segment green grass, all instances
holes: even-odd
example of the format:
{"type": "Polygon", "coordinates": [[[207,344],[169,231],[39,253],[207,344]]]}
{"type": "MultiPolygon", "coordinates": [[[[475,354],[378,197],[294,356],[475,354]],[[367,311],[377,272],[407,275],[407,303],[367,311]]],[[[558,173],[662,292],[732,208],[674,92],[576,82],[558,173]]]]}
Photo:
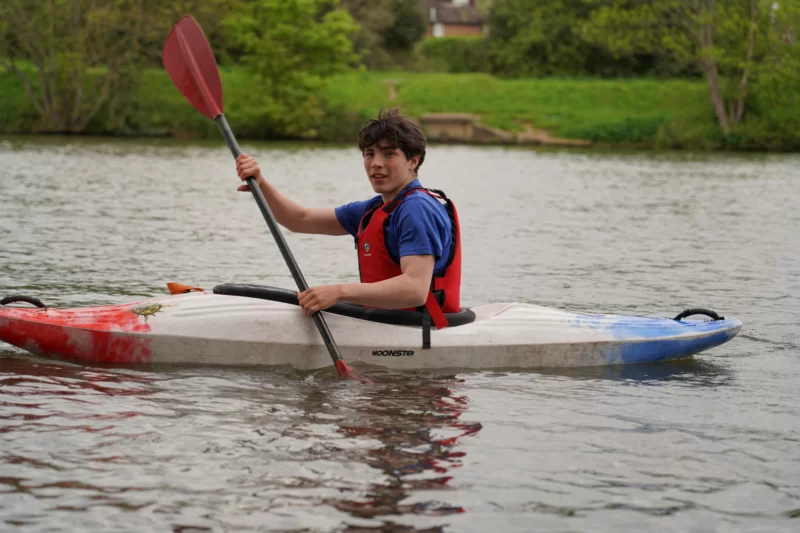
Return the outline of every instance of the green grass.
{"type": "MultiPolygon", "coordinates": [[[[612,144],[678,148],[686,147],[711,149],[736,147],[736,139],[722,136],[713,116],[706,86],[702,80],[547,78],[506,80],[483,74],[414,73],[402,72],[355,72],[334,77],[323,91],[318,109],[323,111],[310,134],[302,137],[337,141],[352,140],[364,120],[377,114],[380,109],[397,106],[411,116],[419,117],[426,113],[472,113],[485,125],[518,133],[527,124],[556,136],[612,144]],[[397,99],[389,101],[389,80],[397,82],[397,99]]],[[[123,117],[109,118],[104,110],[90,123],[87,134],[162,135],[189,138],[217,138],[216,125],[192,108],[175,88],[164,69],[153,68],[141,72],[141,84],[135,94],[128,95],[130,105],[123,117]]],[[[225,113],[242,139],[281,138],[280,129],[274,126],[285,111],[262,97],[263,92],[243,68],[235,67],[221,70],[225,101],[225,113]]],[[[16,75],[0,70],[0,133],[31,133],[36,131],[39,118],[16,75]]],[[[742,146],[772,149],[791,149],[800,143],[798,136],[768,135],[774,127],[762,126],[764,140],[749,141],[754,136],[744,124],[742,146]]]]}
{"type": "Polygon", "coordinates": [[[459,112],[476,114],[483,124],[519,132],[526,121],[535,127],[549,130],[556,135],[575,138],[621,140],[629,131],[638,141],[653,137],[660,127],[671,122],[714,125],[704,81],[691,80],[626,79],[622,80],[545,78],[539,79],[504,80],[484,74],[390,73],[363,72],[339,76],[333,79],[325,94],[329,101],[343,105],[357,106],[368,112],[375,112],[382,107],[398,106],[415,117],[428,112],[459,112]],[[387,86],[382,81],[388,79],[399,80],[396,100],[389,102],[387,86]]]}
{"type": "Polygon", "coordinates": [[[23,83],[17,76],[0,69],[0,105],[0,130],[12,133],[30,132],[36,121],[37,115],[36,109],[26,95],[23,83]]]}

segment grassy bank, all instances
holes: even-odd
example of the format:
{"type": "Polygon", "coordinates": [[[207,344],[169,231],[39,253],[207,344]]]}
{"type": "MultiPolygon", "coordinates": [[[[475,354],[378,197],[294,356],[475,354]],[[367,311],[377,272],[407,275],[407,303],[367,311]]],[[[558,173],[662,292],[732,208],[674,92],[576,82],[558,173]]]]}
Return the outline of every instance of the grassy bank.
{"type": "Polygon", "coordinates": [[[715,125],[708,101],[707,90],[703,81],[630,79],[626,80],[574,79],[547,78],[543,79],[504,80],[483,74],[370,73],[357,73],[334,78],[326,93],[327,99],[334,104],[356,106],[366,114],[372,114],[382,107],[396,105],[412,115],[419,116],[427,112],[457,112],[477,114],[482,124],[511,131],[522,131],[524,122],[549,131],[556,136],[614,143],[634,143],[661,140],[668,141],[669,129],[680,129],[686,135],[713,139],[715,125]],[[387,80],[397,82],[396,99],[389,101],[387,80]]]}
{"type": "MultiPolygon", "coordinates": [[[[470,113],[478,116],[482,124],[515,132],[523,130],[525,123],[563,138],[586,139],[601,143],[667,147],[716,148],[731,143],[721,135],[713,117],[705,84],[700,80],[666,80],[632,79],[619,80],[546,78],[542,79],[503,80],[483,74],[384,73],[362,72],[338,76],[332,79],[320,97],[318,122],[303,137],[352,141],[361,122],[383,107],[398,106],[414,117],[430,112],[470,113]],[[396,84],[396,98],[390,99],[389,84],[396,84]]],[[[144,72],[141,86],[132,98],[132,104],[124,116],[110,117],[102,113],[90,124],[88,134],[154,135],[203,138],[217,136],[216,126],[189,106],[173,86],[164,69],[152,69],[144,72]]],[[[270,107],[260,104],[258,87],[241,69],[222,70],[226,115],[240,138],[271,138],[280,137],[270,125],[270,107]]],[[[36,112],[26,97],[21,83],[11,74],[0,71],[0,128],[5,133],[28,133],[36,131],[36,112]]],[[[739,142],[746,147],[746,136],[739,134],[739,142]]]]}

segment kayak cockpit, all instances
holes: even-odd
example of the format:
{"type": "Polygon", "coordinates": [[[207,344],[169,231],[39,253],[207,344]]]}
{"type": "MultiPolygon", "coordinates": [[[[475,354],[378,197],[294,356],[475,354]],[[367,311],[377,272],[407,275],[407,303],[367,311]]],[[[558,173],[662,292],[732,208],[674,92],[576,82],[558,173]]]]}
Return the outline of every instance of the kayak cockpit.
{"type": "MultiPolygon", "coordinates": [[[[368,321],[392,325],[413,326],[423,326],[424,313],[415,311],[377,309],[348,303],[339,303],[324,311],[331,313],[368,321]]],[[[226,283],[215,286],[213,290],[215,294],[254,298],[280,302],[293,305],[299,305],[297,295],[295,291],[275,287],[247,284],[226,283]]],[[[475,322],[476,314],[470,309],[463,308],[457,313],[445,313],[450,328],[475,322]]]]}

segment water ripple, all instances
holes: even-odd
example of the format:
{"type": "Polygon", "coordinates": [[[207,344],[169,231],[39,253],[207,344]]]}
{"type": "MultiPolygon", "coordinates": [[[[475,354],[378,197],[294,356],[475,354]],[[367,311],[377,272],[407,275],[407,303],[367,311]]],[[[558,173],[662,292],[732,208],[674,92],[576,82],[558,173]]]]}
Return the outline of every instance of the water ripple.
{"type": "MultiPolygon", "coordinates": [[[[513,531],[794,531],[800,512],[800,426],[797,421],[800,356],[800,227],[795,190],[800,173],[797,156],[615,153],[433,146],[426,160],[423,182],[445,189],[458,203],[464,231],[464,304],[522,301],[583,311],[673,316],[687,307],[711,307],[746,324],[737,340],[687,362],[527,372],[476,372],[451,375],[359,369],[372,383],[341,383],[331,369],[308,373],[289,369],[162,367],[140,369],[82,366],[30,358],[15,348],[0,347],[0,529],[34,530],[219,532],[226,531],[456,532],[513,531]]],[[[238,194],[230,156],[219,142],[198,143],[24,138],[0,142],[0,242],[0,295],[23,292],[57,306],[115,303],[165,292],[164,282],[177,281],[207,287],[231,280],[291,287],[294,283],[248,195],[238,194]]],[[[290,196],[312,206],[338,204],[369,195],[356,149],[247,143],[273,181],[290,196]]],[[[357,278],[350,240],[284,233],[310,284],[351,281],[357,278]]]]}

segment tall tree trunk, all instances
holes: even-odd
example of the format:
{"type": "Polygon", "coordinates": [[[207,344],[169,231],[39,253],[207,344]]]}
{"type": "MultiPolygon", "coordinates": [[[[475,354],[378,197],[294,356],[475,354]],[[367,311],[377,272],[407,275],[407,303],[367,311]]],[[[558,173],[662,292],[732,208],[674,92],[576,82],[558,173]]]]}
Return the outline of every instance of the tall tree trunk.
{"type": "Polygon", "coordinates": [[[718,122],[724,133],[729,133],[731,129],[727,113],[725,107],[725,101],[720,88],[718,71],[716,61],[712,59],[703,59],[702,67],[705,73],[711,99],[718,122]]]}
{"type": "MultiPolygon", "coordinates": [[[[722,93],[719,83],[719,76],[717,63],[715,58],[708,53],[709,55],[701,57],[700,63],[706,78],[713,107],[719,124],[725,134],[730,132],[730,124],[727,112],[725,108],[725,99],[722,93]]],[[[712,49],[714,42],[714,27],[712,16],[715,11],[716,5],[716,0],[703,0],[703,7],[700,12],[703,19],[699,29],[699,37],[701,48],[701,54],[712,49]]]]}
{"type": "Polygon", "coordinates": [[[738,99],[736,106],[735,113],[731,115],[731,121],[735,124],[739,124],[743,118],[745,98],[747,94],[747,90],[748,78],[751,66],[756,36],[756,26],[758,15],[758,4],[756,0],[751,0],[751,9],[750,26],[749,30],[747,56],[740,81],[738,99]]]}

